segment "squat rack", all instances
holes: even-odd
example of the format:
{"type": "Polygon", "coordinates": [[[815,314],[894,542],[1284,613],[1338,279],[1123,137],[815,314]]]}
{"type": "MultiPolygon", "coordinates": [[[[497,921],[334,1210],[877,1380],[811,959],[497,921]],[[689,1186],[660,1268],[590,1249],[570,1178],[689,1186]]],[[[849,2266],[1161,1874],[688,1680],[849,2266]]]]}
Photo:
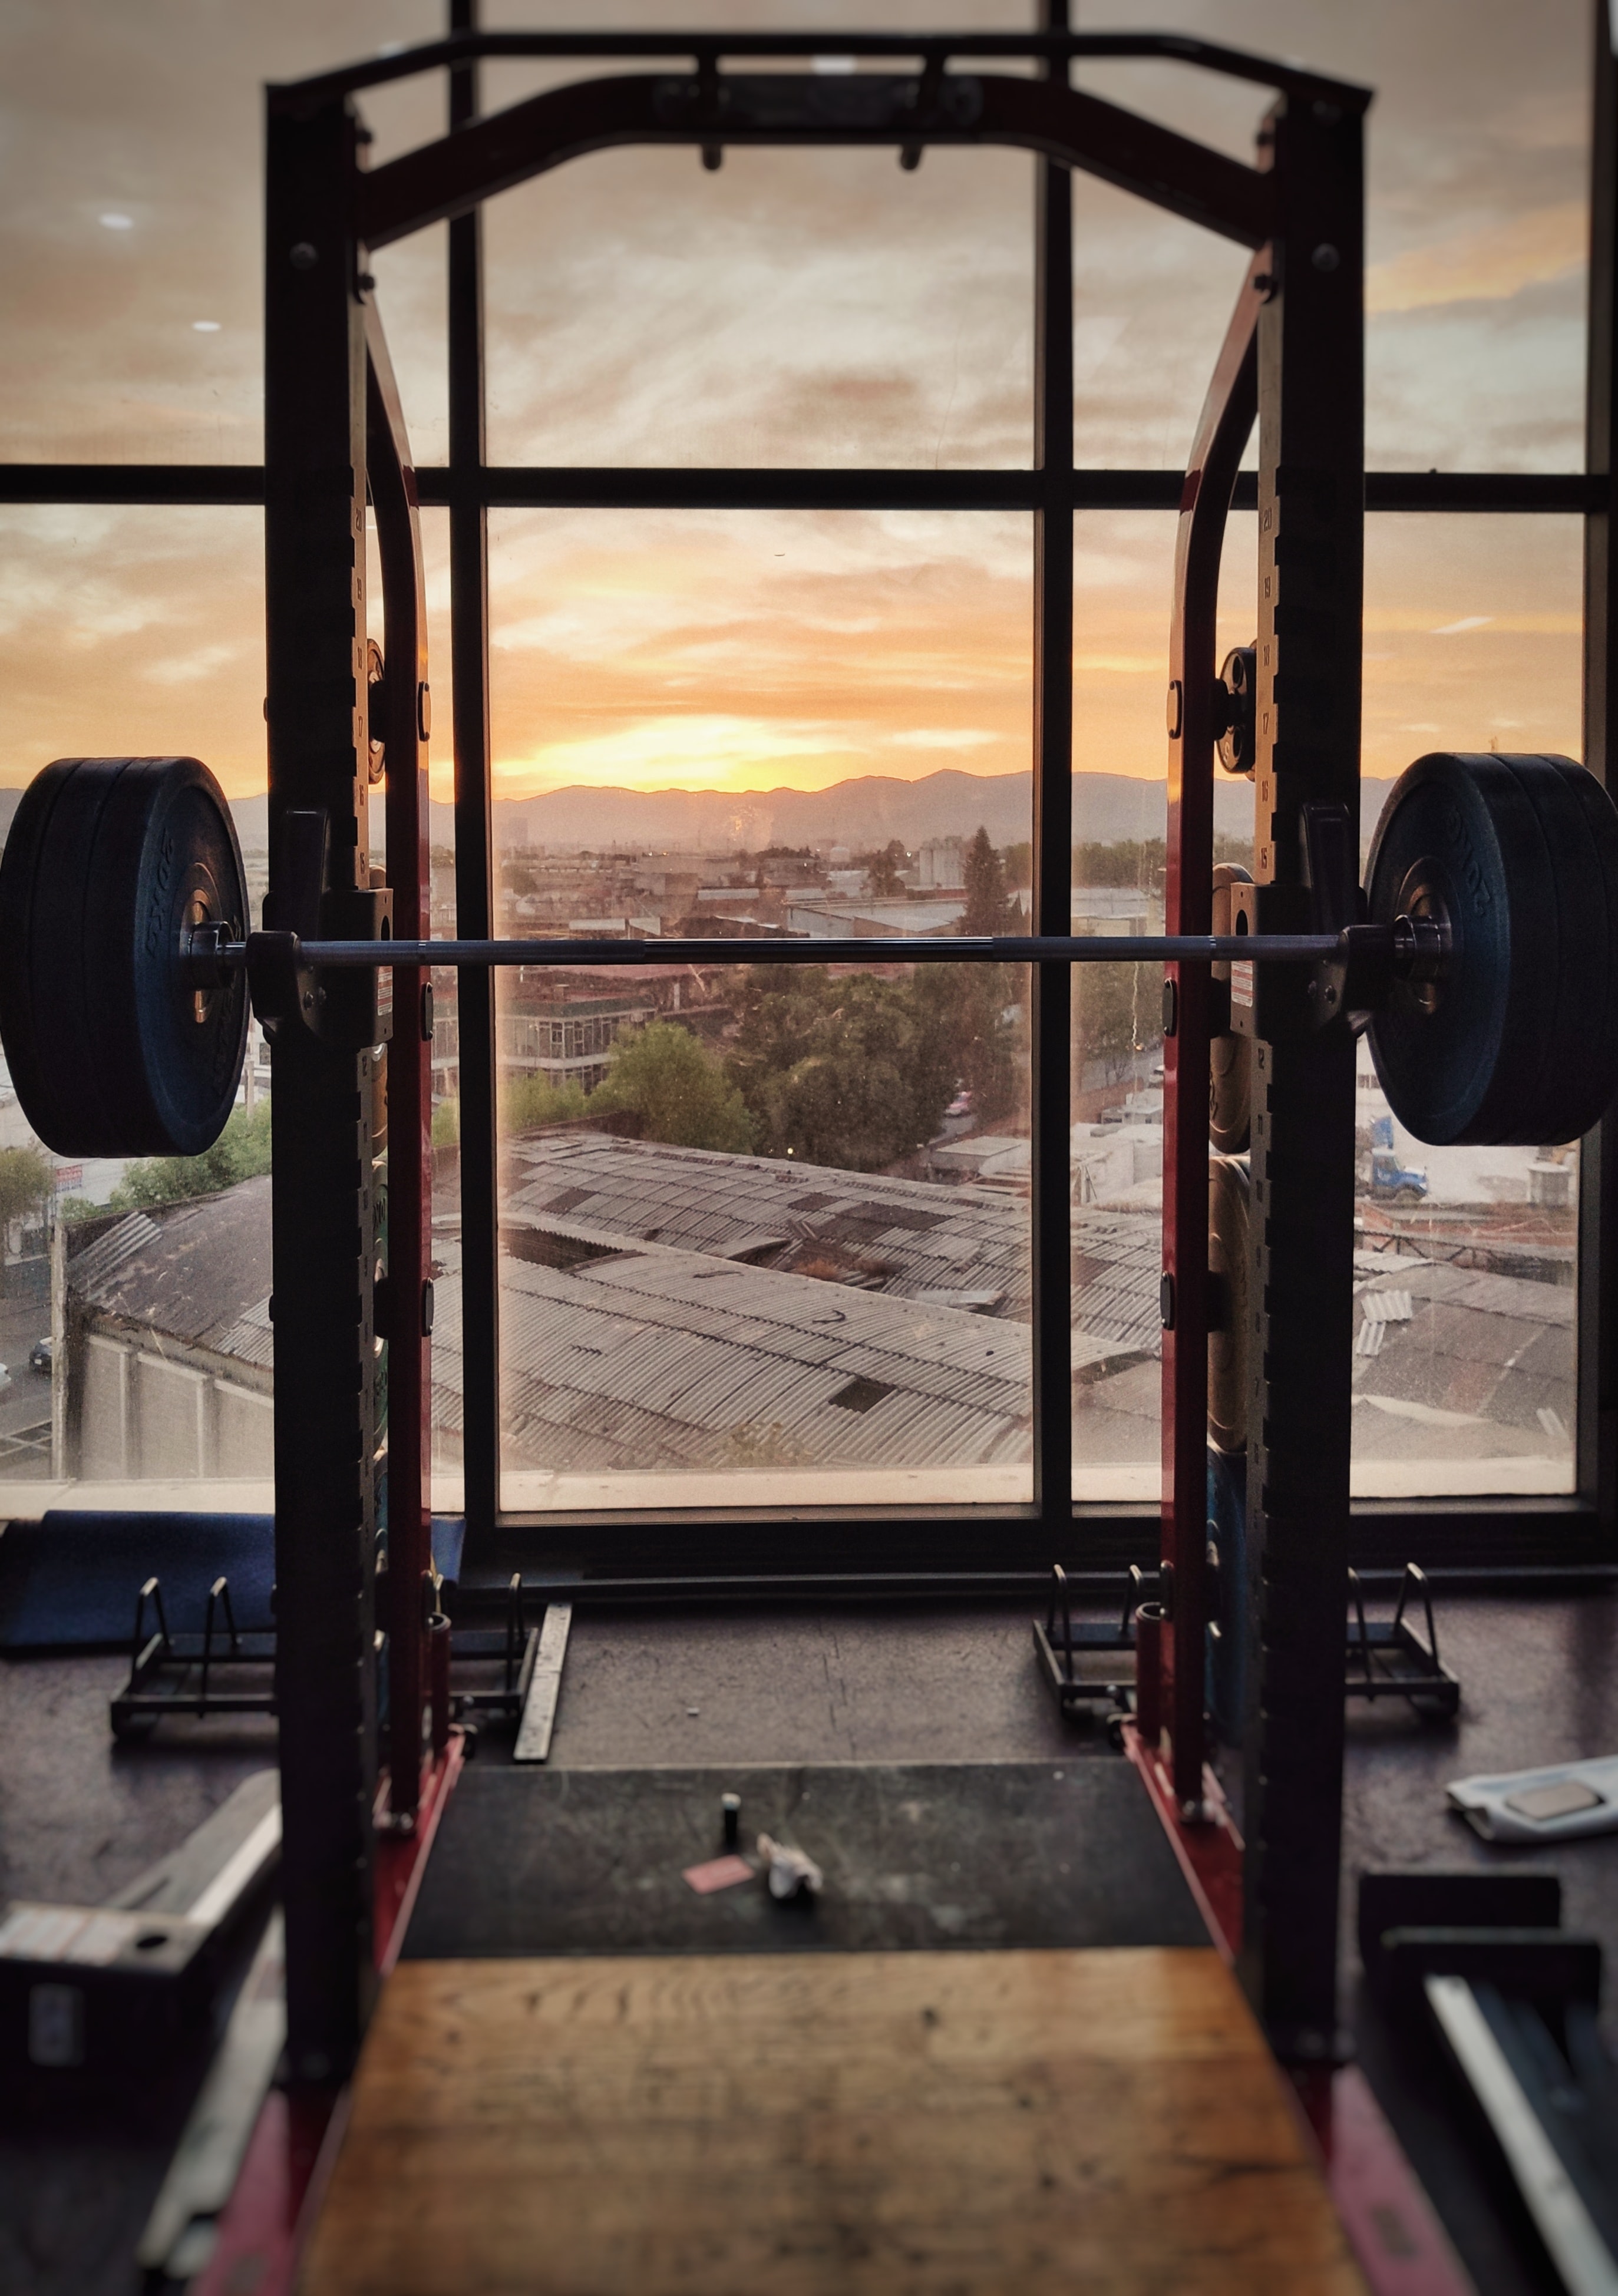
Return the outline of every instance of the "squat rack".
{"type": "MultiPolygon", "coordinates": [[[[1180,507],[1173,671],[1170,931],[1207,931],[1211,596],[1231,497],[1261,512],[1261,672],[1258,846],[1264,930],[1301,929],[1306,908],[1296,810],[1305,800],[1354,803],[1358,747],[1359,534],[1362,499],[1375,508],[1581,510],[1587,529],[1587,761],[1603,775],[1617,679],[1607,523],[1615,370],[1612,359],[1615,86],[1604,11],[1596,11],[1596,136],[1588,479],[1375,475],[1362,491],[1359,91],[1206,43],[1073,33],[925,37],[914,35],[480,35],[460,0],[448,41],[271,92],[264,472],[12,467],[0,481],[6,500],[265,501],[267,545],[273,890],[280,921],[302,932],[424,931],[424,744],[429,704],[416,509],[424,500],[450,509],[458,933],[493,929],[488,701],[487,510],[492,503],[1012,509],[1031,512],[1035,531],[1036,931],[1066,925],[1071,840],[1072,513],[1078,506],[1180,507]],[[1036,455],[1032,472],[496,472],[485,457],[479,200],[545,166],[609,143],[1015,144],[1038,153],[1036,455]],[[1179,474],[1082,472],[1073,467],[1069,168],[1078,165],[1255,249],[1191,460],[1179,474]],[[415,472],[365,268],[365,250],[448,217],[450,460],[415,472]],[[1156,56],[1253,80],[1279,92],[1259,168],[1252,170],[1066,86],[1074,58],[1156,56]],[[390,760],[386,890],[370,884],[363,525],[367,484],[376,508],[390,670],[382,698],[390,760]],[[368,174],[351,97],[366,86],[448,68],[451,135],[368,174]],[[488,56],[687,58],[692,68],[558,91],[478,121],[477,64],[488,56]],[[824,53],[904,61],[899,73],[780,77],[724,70],[726,60],[824,53]],[[325,813],[323,854],[300,853],[284,816],[325,813]],[[1042,80],[958,67],[1032,57],[1042,80]],[[1256,488],[1236,475],[1259,406],[1256,488]]],[[[295,2073],[341,2072],[364,2021],[377,1772],[374,1631],[377,1338],[388,1335],[390,1568],[382,1578],[391,1704],[387,1822],[407,1826],[417,1793],[425,1676],[425,1055],[416,975],[395,974],[389,1083],[390,1264],[378,1287],[379,1154],[374,1042],[380,1032],[366,1001],[333,1013],[324,1041],[290,1031],[276,1049],[277,1578],[280,1587],[289,1978],[295,2073]]],[[[1261,1047],[1253,1144],[1259,1291],[1267,1320],[1255,1352],[1253,1534],[1266,1602],[1264,1683],[1249,1723],[1248,1976],[1285,2053],[1316,2054],[1330,2041],[1342,1708],[1319,1688],[1340,1678],[1346,1559],[1351,1053],[1331,1038],[1261,1047]]],[[[826,1517],[793,1549],[851,1576],[925,1553],[932,1570],[986,1554],[1043,1567],[1082,1530],[1088,1560],[1138,1552],[1146,1516],[1072,1507],[1065,1300],[1068,999],[1065,966],[1034,970],[1035,1505],[921,1521],[894,1511],[826,1517]]],[[[1178,978],[1178,1027],[1168,1043],[1164,1559],[1175,1571],[1167,1765],[1182,1805],[1199,1794],[1206,974],[1178,978]]],[[[678,1514],[570,1522],[500,1517],[492,1007],[486,972],[463,976],[468,1546],[501,1566],[541,1531],[595,1564],[623,1568],[650,1529],[663,1569],[678,1514]]],[[[1609,1548],[1614,1308],[1603,1280],[1616,1202],[1599,1135],[1588,1141],[1581,1200],[1579,1499],[1495,1505],[1483,1527],[1498,1552],[1609,1548]]],[[[1359,1560],[1407,1551],[1409,1524],[1454,1509],[1360,1509],[1359,1560]]],[[[740,1562],[757,1573],[760,1518],[719,1525],[688,1557],[740,1562]]]]}
{"type": "MultiPolygon", "coordinates": [[[[1072,835],[1072,271],[1068,171],[1079,166],[1253,250],[1201,422],[1181,507],[1170,687],[1170,934],[1208,931],[1211,871],[1213,655],[1218,558],[1234,480],[1256,414],[1261,570],[1257,717],[1259,930],[1303,931],[1320,918],[1298,837],[1305,803],[1344,806],[1358,822],[1362,415],[1362,90],[1199,42],[1059,29],[1025,36],[846,36],[834,44],[905,70],[834,78],[720,69],[727,59],[809,57],[827,36],[486,35],[463,29],[448,42],[269,93],[267,201],[266,504],[272,922],[313,939],[424,937],[425,742],[430,721],[416,484],[367,264],[368,251],[447,217],[452,308],[449,488],[456,713],[457,931],[464,939],[492,931],[485,500],[470,481],[482,469],[479,202],[576,154],[631,142],[694,145],[715,165],[726,144],[895,146],[911,165],[926,144],[1008,144],[1039,155],[1033,931],[1065,933],[1072,835]],[[1251,168],[1068,86],[1073,57],[1170,56],[1278,90],[1251,168]],[[374,170],[352,97],[377,80],[448,65],[451,133],[374,170]],[[613,73],[476,117],[474,69],[480,57],[581,53],[691,60],[684,72],[613,73]],[[366,489],[374,506],[382,576],[389,887],[371,883],[365,567],[366,489]],[[1035,57],[1038,79],[982,69],[998,58],[1035,57]]],[[[275,1033],[276,1563],[291,2048],[295,2070],[324,2077],[356,2046],[365,2007],[352,1942],[366,1934],[368,1847],[378,1792],[371,1711],[377,1538],[375,1379],[379,1334],[389,1341],[385,1593],[390,1707],[386,1818],[414,1823],[419,1788],[431,1549],[426,1500],[429,1024],[419,967],[394,969],[383,1320],[373,1049],[380,1035],[369,974],[336,974],[317,1019],[275,1033]]],[[[1256,1046],[1253,1199],[1259,1210],[1251,1490],[1262,1658],[1248,1728],[1248,1957],[1261,2012],[1284,2053],[1322,2055],[1333,2031],[1344,1573],[1348,1563],[1353,1047],[1346,1031],[1256,1046]]],[[[1202,1799],[1208,1011],[1205,969],[1170,965],[1172,1025],[1166,1042],[1162,1560],[1173,1585],[1164,1638],[1164,1752],[1183,1808],[1202,1799]]],[[[1069,979],[1064,962],[1033,968],[1034,1521],[1046,1556],[1072,1542],[1067,1245],[1069,979]]],[[[498,1458],[492,999],[485,971],[462,975],[466,1461],[469,1540],[492,1531],[498,1458]]]]}

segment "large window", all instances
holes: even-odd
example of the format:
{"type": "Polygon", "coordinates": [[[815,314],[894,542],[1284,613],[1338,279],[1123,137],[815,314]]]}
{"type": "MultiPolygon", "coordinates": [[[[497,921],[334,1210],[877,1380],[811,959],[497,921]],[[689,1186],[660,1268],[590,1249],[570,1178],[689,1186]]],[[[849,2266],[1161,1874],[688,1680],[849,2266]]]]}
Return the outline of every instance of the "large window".
{"type": "MultiPolygon", "coordinates": [[[[479,1418],[464,1391],[464,1315],[497,1318],[499,1499],[509,1513],[1027,1505],[1034,1494],[1036,1313],[1068,1316],[1073,1498],[1102,1533],[1143,1523],[1161,1479],[1162,997],[1155,968],[1100,965],[1073,974],[1067,1094],[1066,1203],[1034,1193],[1036,998],[1021,972],[884,963],[883,939],[1026,924],[1034,898],[1036,163],[1008,152],[932,152],[911,172],[885,152],[734,152],[711,173],[687,150],[599,154],[490,202],[485,222],[493,826],[490,914],[497,931],[644,940],[644,962],[503,973],[494,1000],[497,1252],[488,1284],[464,1231],[463,1004],[454,973],[437,979],[433,1062],[434,1500],[456,1512],[479,1418]],[[976,471],[1024,492],[951,511],[816,496],[821,480],[891,472],[943,488],[976,471]],[[773,970],[747,947],[786,936],[868,938],[868,965],[773,970]],[[734,963],[673,968],[656,944],[675,932],[735,941],[734,963]],[[772,500],[739,510],[702,474],[750,465],[776,476],[772,500]],[[609,465],[631,474],[605,507],[587,481],[609,465]]],[[[104,465],[110,500],[62,503],[21,474],[2,512],[0,805],[58,754],[193,751],[215,767],[235,806],[256,909],[265,880],[258,86],[439,29],[433,0],[254,16],[180,0],[157,38],[95,0],[64,22],[3,34],[22,196],[12,202],[1,450],[12,463],[104,465]],[[143,466],[206,464],[192,502],[140,503],[143,466]]],[[[1367,456],[1373,472],[1548,475],[1581,468],[1589,222],[1589,9],[1579,0],[1481,15],[1458,44],[1453,1],[1124,3],[1113,26],[1186,29],[1371,82],[1367,456]]],[[[237,1112],[207,1168],[73,1167],[39,1152],[13,1102],[0,1095],[0,1488],[269,1503],[268,1054],[256,1029],[237,1112]]],[[[1357,1122],[1354,1491],[1365,1502],[1588,1496],[1579,1276],[1598,1242],[1576,1151],[1424,1149],[1395,1123],[1362,1056],[1357,1122]]],[[[1154,932],[1163,926],[1164,718],[1176,483],[1244,260],[1238,251],[1088,178],[1073,179],[1074,459],[1137,506],[1074,512],[1072,929],[1154,932]]],[[[1429,748],[1581,750],[1582,525],[1576,516],[1377,512],[1367,535],[1364,837],[1394,775],[1429,748]]],[[[446,229],[378,254],[377,287],[430,504],[447,500],[446,229]]],[[[1074,79],[1246,158],[1262,103],[1254,89],[1161,65],[1082,63],[1074,79]]],[[[457,906],[447,512],[424,512],[433,647],[433,923],[450,931],[457,906]]],[[[379,161],[438,132],[441,89],[429,78],[363,97],[379,161]]],[[[1220,644],[1252,638],[1255,521],[1239,506],[1227,537],[1220,644]]],[[[883,23],[1023,27],[1024,0],[899,0],[883,23]]],[[[552,62],[488,67],[487,105],[578,75],[552,62]]],[[[1251,789],[1217,791],[1219,855],[1251,859],[1251,789]]],[[[790,0],[732,0],[713,22],[800,28],[790,0]]],[[[499,0],[491,25],[568,17],[499,0]]],[[[645,0],[637,24],[681,23],[677,0],[645,0]]]]}

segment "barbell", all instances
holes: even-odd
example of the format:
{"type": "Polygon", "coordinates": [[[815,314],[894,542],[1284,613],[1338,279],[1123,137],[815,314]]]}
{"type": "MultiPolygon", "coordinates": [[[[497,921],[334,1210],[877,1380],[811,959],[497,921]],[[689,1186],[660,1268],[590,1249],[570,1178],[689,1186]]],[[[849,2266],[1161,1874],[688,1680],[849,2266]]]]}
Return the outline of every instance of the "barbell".
{"type": "MultiPolygon", "coordinates": [[[[1355,920],[1299,932],[1246,931],[1238,873],[1221,872],[1214,922],[1235,927],[1207,935],[946,937],[791,940],[392,939],[379,897],[324,895],[324,816],[293,815],[286,850],[308,882],[277,898],[312,931],[250,931],[244,868],[227,801],[206,766],[186,758],[58,759],[23,792],[0,864],[0,1035],[23,1111],[39,1138],[62,1155],[198,1154],[218,1137],[235,1101],[251,1004],[269,1029],[304,1028],[332,1041],[370,1042],[374,1002],[342,994],[342,978],[388,967],[974,962],[1206,964],[1252,980],[1253,966],[1303,968],[1308,997],[1287,999],[1288,1026],[1364,1025],[1388,1103],[1407,1130],[1427,1143],[1563,1143],[1591,1128],[1618,1088],[1618,811],[1596,778],[1564,757],[1437,754],[1418,759],[1394,785],[1377,827],[1355,920]],[[369,936],[341,931],[363,914],[369,936]]],[[[1213,1138],[1226,1151],[1246,1144],[1241,1036],[1258,1023],[1232,987],[1228,1026],[1215,1037],[1213,1138]]],[[[1345,816],[1334,851],[1350,855],[1345,816]]]]}

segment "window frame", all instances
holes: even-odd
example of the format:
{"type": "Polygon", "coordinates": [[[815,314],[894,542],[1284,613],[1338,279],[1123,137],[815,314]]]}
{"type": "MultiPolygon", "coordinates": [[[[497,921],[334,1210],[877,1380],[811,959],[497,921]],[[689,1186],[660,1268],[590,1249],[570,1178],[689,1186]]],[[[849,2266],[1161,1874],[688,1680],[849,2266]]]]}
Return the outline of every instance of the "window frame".
{"type": "MultiPolygon", "coordinates": [[[[951,472],[492,466],[486,460],[480,210],[449,222],[449,462],[415,470],[420,504],[449,510],[451,638],[455,680],[456,931],[467,939],[493,932],[496,878],[489,771],[487,522],[490,509],[998,510],[1035,521],[1036,906],[1050,915],[1070,849],[1072,517],[1084,510],[1177,510],[1183,472],[1075,467],[1072,429],[1071,214],[1065,171],[1041,159],[1035,211],[1035,467],[951,472]]],[[[463,1306],[465,1336],[467,1587],[579,1570],[667,1593],[727,1586],[1026,1586],[1061,1551],[1098,1573],[1156,1561],[1158,1504],[1070,1502],[1066,1413],[1042,1411],[1044,1394],[1066,1395],[1067,1321],[1036,1311],[1036,1500],[1014,1508],[628,1509],[530,1513],[499,1506],[497,1193],[492,982],[470,972],[461,979],[463,1306]]],[[[1351,1505],[1351,1557],[1361,1569],[1397,1569],[1417,1543],[1449,1575],[1581,1570],[1618,1562],[1618,1303],[1613,1300],[1618,1183],[1609,1119],[1582,1144],[1578,1242],[1578,1393],[1573,1494],[1543,1497],[1356,1499],[1351,1505]]],[[[1613,55],[1600,5],[1592,10],[1595,53],[1585,472],[1367,472],[1366,512],[1573,513],[1585,523],[1585,762],[1606,781],[1618,708],[1618,599],[1612,577],[1610,485],[1618,406],[1614,273],[1618,256],[1618,112],[1613,55]]],[[[0,464],[0,502],[263,506],[262,465],[0,464]]],[[[1044,980],[1035,1028],[1033,1250],[1066,1214],[1066,1000],[1044,980]]],[[[477,118],[479,57],[571,49],[563,36],[472,35],[471,0],[450,0],[450,42],[303,86],[316,93],[446,65],[452,128],[477,118]]],[[[579,36],[571,53],[670,50],[671,37],[579,36]]],[[[1105,49],[1093,38],[1044,43],[1045,70],[1062,70],[1061,53],[1105,49]]],[[[981,41],[985,52],[1042,53],[1037,37],[981,41]]],[[[1237,475],[1231,508],[1257,508],[1256,475],[1237,475]]],[[[806,45],[761,35],[745,43],[748,53],[806,45]]]]}

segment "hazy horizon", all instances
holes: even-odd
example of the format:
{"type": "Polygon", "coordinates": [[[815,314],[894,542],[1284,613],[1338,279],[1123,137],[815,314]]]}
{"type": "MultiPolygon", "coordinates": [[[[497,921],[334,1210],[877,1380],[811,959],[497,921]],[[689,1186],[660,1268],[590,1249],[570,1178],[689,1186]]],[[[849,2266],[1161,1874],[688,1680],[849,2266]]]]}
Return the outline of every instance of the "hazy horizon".
{"type": "MultiPolygon", "coordinates": [[[[1031,160],[1011,152],[934,152],[909,176],[885,152],[735,152],[710,176],[689,151],[599,153],[489,205],[489,457],[497,462],[1025,468],[1031,457],[1031,160]]],[[[1013,515],[497,512],[490,519],[495,791],[513,798],[571,785],[750,791],[1024,769],[1031,745],[1031,521],[1013,515]]],[[[136,17],[111,0],[23,0],[0,29],[1,279],[13,321],[0,348],[0,452],[15,460],[257,461],[260,439],[260,86],[439,30],[436,0],[292,0],[275,11],[185,0],[136,17]]],[[[1374,468],[1581,468],[1589,17],[1583,0],[1477,0],[1458,40],[1452,1],[1119,0],[1109,26],[1159,25],[1293,55],[1370,83],[1367,456],[1374,468]]],[[[0,782],[16,786],[55,754],[194,752],[238,794],[264,788],[261,523],[257,511],[55,506],[0,510],[0,782]]],[[[1365,769],[1386,775],[1432,746],[1580,750],[1581,522],[1576,519],[1380,518],[1367,530],[1365,769]]],[[[1244,259],[1238,251],[1088,178],[1074,178],[1076,414],[1080,461],[1097,466],[1179,467],[1244,259]]],[[[1086,513],[1076,521],[1076,767],[1161,780],[1173,515],[1086,513]]],[[[420,461],[444,456],[442,230],[377,255],[378,292],[420,461]]],[[[1085,65],[1080,82],[1246,158],[1262,97],[1167,66],[1085,65]]],[[[450,794],[445,512],[426,512],[438,798],[450,794]]],[[[441,90],[428,81],[365,96],[379,160],[438,133],[441,90]]],[[[892,24],[1025,24],[1026,0],[892,0],[892,24]]],[[[1222,644],[1252,636],[1253,520],[1232,521],[1222,644]]],[[[697,12],[722,27],[833,22],[817,0],[716,0],[697,12]]],[[[490,67],[487,110],[588,67],[490,67]]],[[[677,24],[686,0],[620,0],[615,24],[677,24]]],[[[487,20],[567,23],[571,6],[501,4],[487,20]]]]}

